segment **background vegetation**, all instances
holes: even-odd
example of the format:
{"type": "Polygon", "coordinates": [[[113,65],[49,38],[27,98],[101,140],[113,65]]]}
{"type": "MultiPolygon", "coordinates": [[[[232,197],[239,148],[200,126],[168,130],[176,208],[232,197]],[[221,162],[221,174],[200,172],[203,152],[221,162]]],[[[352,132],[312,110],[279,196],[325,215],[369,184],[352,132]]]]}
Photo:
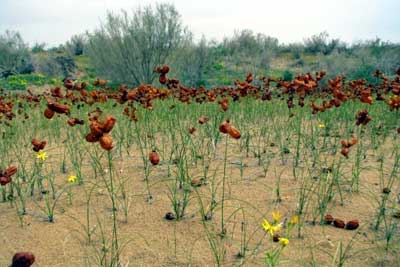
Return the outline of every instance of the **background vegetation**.
{"type": "Polygon", "coordinates": [[[232,37],[227,37],[220,41],[210,40],[203,36],[198,40],[185,28],[178,12],[173,5],[160,4],[153,7],[149,6],[129,12],[123,11],[119,14],[109,13],[97,30],[73,36],[64,44],[57,47],[49,47],[44,43],[37,43],[30,46],[24,42],[19,33],[7,31],[0,35],[0,86],[7,89],[24,89],[30,85],[54,84],[66,78],[92,80],[98,77],[107,78],[111,84],[123,83],[133,87],[141,83],[157,83],[153,70],[157,65],[168,64],[171,68],[171,74],[188,86],[201,86],[230,85],[233,80],[243,77],[244,73],[251,72],[257,76],[267,75],[290,80],[297,74],[325,69],[331,77],[346,73],[348,80],[369,77],[377,68],[386,73],[393,73],[400,65],[400,44],[387,42],[379,39],[362,41],[350,44],[330,37],[326,31],[304,39],[302,43],[280,43],[278,39],[246,29],[234,33],[232,37]]]}

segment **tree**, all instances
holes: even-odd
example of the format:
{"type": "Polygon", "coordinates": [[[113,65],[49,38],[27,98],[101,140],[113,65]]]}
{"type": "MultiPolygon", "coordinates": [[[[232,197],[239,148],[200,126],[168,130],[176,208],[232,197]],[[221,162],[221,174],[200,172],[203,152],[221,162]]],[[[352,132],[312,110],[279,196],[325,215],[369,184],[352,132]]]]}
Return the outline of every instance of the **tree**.
{"type": "Polygon", "coordinates": [[[305,51],[306,52],[317,54],[315,53],[321,53],[325,55],[328,55],[334,51],[334,50],[343,51],[346,49],[346,45],[343,43],[338,39],[331,39],[329,42],[329,35],[326,31],[318,34],[313,35],[309,38],[304,39],[305,51]]]}
{"type": "Polygon", "coordinates": [[[173,65],[172,74],[176,74],[183,84],[190,86],[195,86],[206,85],[206,82],[204,78],[204,75],[210,65],[211,59],[210,52],[210,48],[206,39],[204,35],[198,44],[194,43],[191,35],[188,34],[181,46],[177,50],[174,54],[174,58],[173,65]]]}
{"type": "Polygon", "coordinates": [[[69,41],[67,42],[65,46],[67,53],[71,55],[72,56],[78,56],[83,54],[84,53],[87,40],[86,39],[86,35],[82,34],[78,34],[80,35],[73,35],[69,41]]]}
{"type": "Polygon", "coordinates": [[[33,68],[31,62],[31,58],[28,46],[24,42],[20,34],[17,32],[6,31],[4,35],[0,35],[0,77],[6,77],[14,74],[23,73],[29,73],[33,71],[33,68]]]}
{"type": "Polygon", "coordinates": [[[106,20],[99,29],[93,33],[88,35],[88,53],[92,63],[98,75],[120,82],[136,85],[143,83],[152,83],[157,75],[153,71],[157,65],[165,64],[168,58],[181,42],[183,31],[180,16],[173,5],[167,4],[157,4],[155,9],[149,6],[135,10],[132,16],[128,16],[128,12],[124,11],[120,15],[109,12],[106,20]]]}

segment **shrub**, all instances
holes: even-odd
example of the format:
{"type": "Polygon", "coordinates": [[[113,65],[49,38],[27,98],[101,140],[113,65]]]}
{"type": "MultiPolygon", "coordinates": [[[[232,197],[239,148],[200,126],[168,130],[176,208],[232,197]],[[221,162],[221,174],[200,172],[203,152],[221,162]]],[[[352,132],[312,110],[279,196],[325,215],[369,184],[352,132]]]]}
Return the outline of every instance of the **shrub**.
{"type": "Polygon", "coordinates": [[[36,72],[41,73],[49,77],[60,77],[64,78],[69,76],[73,76],[76,69],[75,63],[72,57],[58,53],[50,52],[45,54],[38,54],[34,56],[33,64],[36,72]]]}
{"type": "Polygon", "coordinates": [[[128,16],[128,13],[124,10],[121,15],[109,13],[106,20],[100,28],[88,36],[88,53],[98,75],[116,81],[123,83],[137,85],[141,83],[152,83],[157,76],[153,71],[156,66],[164,64],[181,42],[182,38],[182,29],[180,16],[173,5],[165,4],[157,4],[155,10],[149,6],[134,11],[132,16],[128,16]]]}
{"type": "Polygon", "coordinates": [[[292,81],[293,79],[293,75],[289,70],[285,70],[283,73],[283,77],[282,77],[284,81],[292,81]]]}
{"type": "Polygon", "coordinates": [[[28,46],[24,43],[22,38],[20,34],[16,32],[6,31],[4,35],[0,35],[0,77],[7,77],[14,74],[21,73],[29,73],[33,71],[33,67],[31,63],[31,58],[28,46]]]}
{"type": "Polygon", "coordinates": [[[85,48],[87,44],[87,40],[85,35],[81,34],[82,35],[73,35],[70,40],[66,43],[65,48],[68,54],[72,56],[78,56],[83,54],[85,50],[85,48]]]}

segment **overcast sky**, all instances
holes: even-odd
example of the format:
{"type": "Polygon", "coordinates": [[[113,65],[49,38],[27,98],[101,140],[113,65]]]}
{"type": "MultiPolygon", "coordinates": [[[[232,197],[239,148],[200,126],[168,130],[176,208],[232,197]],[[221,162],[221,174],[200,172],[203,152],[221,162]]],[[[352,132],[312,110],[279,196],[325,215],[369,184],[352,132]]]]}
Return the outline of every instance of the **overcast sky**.
{"type": "MultiPolygon", "coordinates": [[[[231,36],[235,30],[248,29],[276,37],[283,43],[302,41],[304,37],[308,37],[316,33],[327,31],[331,37],[339,38],[347,42],[351,42],[379,37],[385,41],[400,42],[400,0],[291,0],[205,0],[199,1],[179,0],[161,1],[174,4],[181,15],[184,23],[199,39],[203,33],[207,38],[219,40],[226,36],[231,36]]],[[[0,0],[0,34],[7,29],[19,31],[26,42],[32,44],[36,42],[45,42],[51,45],[57,45],[66,41],[74,34],[92,30],[99,26],[100,22],[105,16],[107,9],[118,12],[122,9],[131,10],[138,6],[153,4],[158,1],[144,0],[0,0]]]]}

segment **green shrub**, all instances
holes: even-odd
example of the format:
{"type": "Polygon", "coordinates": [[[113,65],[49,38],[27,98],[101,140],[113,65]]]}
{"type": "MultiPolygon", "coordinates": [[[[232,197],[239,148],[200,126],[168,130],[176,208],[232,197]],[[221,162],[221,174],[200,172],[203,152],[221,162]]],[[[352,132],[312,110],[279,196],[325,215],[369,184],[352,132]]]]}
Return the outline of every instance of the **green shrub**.
{"type": "Polygon", "coordinates": [[[0,79],[0,88],[3,88],[7,90],[26,90],[27,86],[32,85],[39,86],[43,86],[47,84],[54,86],[58,86],[62,85],[62,81],[60,79],[54,78],[50,78],[43,75],[43,74],[38,73],[36,74],[21,74],[9,76],[10,77],[0,79]]]}
{"type": "Polygon", "coordinates": [[[293,75],[289,70],[285,70],[283,74],[283,77],[282,77],[284,81],[292,81],[293,79],[293,75]]]}

